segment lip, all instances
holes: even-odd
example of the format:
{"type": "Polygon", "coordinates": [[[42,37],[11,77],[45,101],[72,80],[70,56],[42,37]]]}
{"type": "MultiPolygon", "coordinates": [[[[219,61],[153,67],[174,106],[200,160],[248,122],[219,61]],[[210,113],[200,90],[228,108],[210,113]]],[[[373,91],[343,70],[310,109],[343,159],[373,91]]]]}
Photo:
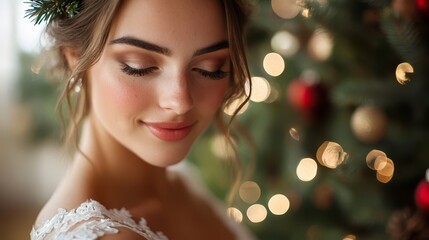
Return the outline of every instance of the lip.
{"type": "Polygon", "coordinates": [[[169,142],[173,142],[182,140],[188,136],[192,129],[195,123],[183,122],[143,122],[143,123],[149,130],[154,136],[163,141],[169,142]]]}

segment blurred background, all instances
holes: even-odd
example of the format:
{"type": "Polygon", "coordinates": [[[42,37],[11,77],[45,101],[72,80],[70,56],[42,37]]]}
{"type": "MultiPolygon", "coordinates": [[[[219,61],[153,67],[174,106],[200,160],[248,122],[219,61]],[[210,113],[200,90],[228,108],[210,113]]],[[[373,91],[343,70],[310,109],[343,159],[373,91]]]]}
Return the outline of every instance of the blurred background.
{"type": "Polygon", "coordinates": [[[39,210],[53,190],[66,167],[68,158],[62,151],[59,139],[59,127],[54,110],[57,87],[44,78],[44,76],[33,73],[32,66],[40,49],[39,39],[44,26],[35,26],[24,18],[26,6],[22,1],[0,0],[0,31],[2,35],[0,42],[0,233],[1,239],[29,239],[29,233],[34,220],[39,210]]]}
{"type": "MultiPolygon", "coordinates": [[[[255,0],[255,8],[249,30],[248,53],[252,76],[252,88],[251,101],[237,118],[236,133],[239,137],[236,143],[246,171],[246,179],[241,185],[236,199],[228,211],[238,221],[248,226],[259,239],[429,239],[429,158],[429,48],[429,0],[255,0]]],[[[59,87],[39,73],[37,64],[42,26],[35,26],[24,18],[26,5],[18,1],[2,0],[0,4],[0,31],[3,35],[0,48],[0,239],[27,239],[36,214],[53,190],[68,164],[69,158],[61,148],[60,125],[54,110],[59,87]]],[[[224,159],[231,153],[215,130],[210,128],[193,149],[188,160],[199,166],[202,178],[212,192],[221,199],[225,198],[231,184],[224,159]]]]}

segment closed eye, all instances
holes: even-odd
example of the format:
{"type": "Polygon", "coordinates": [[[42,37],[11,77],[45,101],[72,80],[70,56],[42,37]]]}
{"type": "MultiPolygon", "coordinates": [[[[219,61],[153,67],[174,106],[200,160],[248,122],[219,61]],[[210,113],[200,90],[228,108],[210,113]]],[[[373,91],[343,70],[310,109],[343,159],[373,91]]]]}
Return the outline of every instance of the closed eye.
{"type": "Polygon", "coordinates": [[[198,68],[193,68],[192,70],[198,73],[204,77],[209,78],[215,80],[219,80],[224,78],[230,73],[219,70],[221,69],[214,71],[209,71],[198,68]]]}
{"type": "Polygon", "coordinates": [[[134,68],[124,63],[122,63],[122,67],[121,70],[128,75],[133,76],[141,77],[154,72],[156,69],[157,71],[157,67],[139,68],[134,68]]]}

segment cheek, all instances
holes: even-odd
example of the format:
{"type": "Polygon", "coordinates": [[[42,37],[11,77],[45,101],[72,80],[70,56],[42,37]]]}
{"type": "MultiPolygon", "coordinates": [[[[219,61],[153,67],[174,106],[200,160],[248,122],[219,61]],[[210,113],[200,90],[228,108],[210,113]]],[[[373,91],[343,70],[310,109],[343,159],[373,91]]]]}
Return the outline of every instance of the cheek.
{"type": "Polygon", "coordinates": [[[146,94],[141,94],[142,89],[133,85],[132,82],[128,81],[125,79],[121,79],[113,74],[101,74],[94,76],[97,78],[92,78],[92,104],[95,110],[99,109],[103,109],[105,113],[111,113],[115,119],[121,116],[116,114],[134,115],[137,114],[140,107],[142,107],[142,102],[146,101],[143,99],[146,94]]]}
{"type": "Polygon", "coordinates": [[[203,101],[202,101],[196,100],[201,103],[202,107],[204,109],[212,114],[217,111],[217,110],[221,105],[224,99],[228,86],[227,81],[223,82],[207,88],[206,87],[205,91],[200,91],[200,93],[197,99],[205,100],[203,101]]]}

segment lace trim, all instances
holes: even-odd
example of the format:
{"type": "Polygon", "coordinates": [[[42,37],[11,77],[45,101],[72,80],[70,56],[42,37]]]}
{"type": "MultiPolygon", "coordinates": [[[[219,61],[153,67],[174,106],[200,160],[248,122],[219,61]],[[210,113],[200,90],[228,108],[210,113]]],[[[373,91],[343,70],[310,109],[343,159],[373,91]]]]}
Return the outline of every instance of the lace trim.
{"type": "Polygon", "coordinates": [[[59,209],[56,215],[43,223],[40,227],[31,229],[31,240],[43,240],[49,235],[49,239],[80,240],[94,240],[106,234],[115,234],[119,232],[118,227],[124,227],[133,231],[149,240],[168,240],[167,237],[160,232],[155,233],[148,227],[145,219],[141,218],[138,224],[133,220],[129,211],[124,208],[120,209],[107,209],[101,204],[94,200],[88,200],[80,205],[77,209],[73,209],[69,211],[63,209],[59,209]]]}

